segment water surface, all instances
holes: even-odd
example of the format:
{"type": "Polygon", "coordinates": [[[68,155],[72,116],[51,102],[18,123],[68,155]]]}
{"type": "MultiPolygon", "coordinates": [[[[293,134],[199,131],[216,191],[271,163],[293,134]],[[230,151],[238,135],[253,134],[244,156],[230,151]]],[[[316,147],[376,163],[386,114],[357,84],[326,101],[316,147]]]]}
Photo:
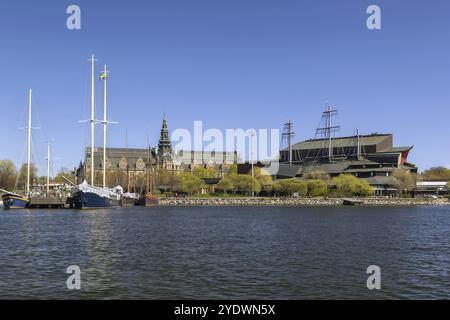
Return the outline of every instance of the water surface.
{"type": "Polygon", "coordinates": [[[239,207],[187,208],[165,207],[161,208],[134,208],[87,211],[66,210],[0,211],[0,298],[37,299],[293,299],[423,299],[450,298],[450,207],[380,208],[245,208],[239,207]],[[375,292],[366,289],[366,270],[369,265],[379,265],[382,270],[382,290],[375,292]],[[77,264],[82,270],[82,291],[69,291],[66,286],[66,267],[77,264]]]}

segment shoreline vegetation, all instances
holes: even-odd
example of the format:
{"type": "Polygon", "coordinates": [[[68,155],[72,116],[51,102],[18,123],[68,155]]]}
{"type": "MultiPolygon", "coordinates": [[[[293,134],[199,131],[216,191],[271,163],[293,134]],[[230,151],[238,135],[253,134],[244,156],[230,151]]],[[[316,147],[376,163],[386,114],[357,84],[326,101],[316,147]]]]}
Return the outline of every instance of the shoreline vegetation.
{"type": "MultiPolygon", "coordinates": [[[[247,197],[245,198],[239,197],[217,198],[172,198],[161,198],[159,205],[162,206],[185,207],[221,206],[264,207],[306,207],[310,206],[325,207],[330,207],[343,206],[344,198],[263,198],[259,197],[251,198],[247,197]]],[[[391,207],[400,206],[450,206],[450,201],[447,199],[417,199],[395,198],[357,198],[362,202],[356,206],[368,207],[385,206],[391,207]]]]}

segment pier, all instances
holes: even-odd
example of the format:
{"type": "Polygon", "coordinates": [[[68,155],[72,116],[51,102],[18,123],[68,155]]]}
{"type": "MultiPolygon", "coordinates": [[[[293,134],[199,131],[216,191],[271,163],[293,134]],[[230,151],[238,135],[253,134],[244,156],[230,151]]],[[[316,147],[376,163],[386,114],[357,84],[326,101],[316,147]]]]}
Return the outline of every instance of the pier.
{"type": "Polygon", "coordinates": [[[64,197],[61,198],[57,197],[36,197],[34,198],[30,198],[29,208],[32,209],[58,209],[69,208],[70,206],[69,201],[68,203],[68,198],[64,197]]]}

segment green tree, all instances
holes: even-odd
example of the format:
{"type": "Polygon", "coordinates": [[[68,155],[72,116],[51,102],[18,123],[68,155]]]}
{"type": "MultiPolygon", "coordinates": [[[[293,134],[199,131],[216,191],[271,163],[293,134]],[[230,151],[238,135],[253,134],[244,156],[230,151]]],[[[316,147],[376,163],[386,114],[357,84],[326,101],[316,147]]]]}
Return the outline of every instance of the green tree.
{"type": "Polygon", "coordinates": [[[448,169],[444,167],[435,167],[425,171],[423,174],[424,179],[427,180],[443,180],[450,181],[450,169],[448,169]]]}
{"type": "Polygon", "coordinates": [[[273,182],[272,176],[268,174],[265,173],[262,169],[258,167],[254,167],[254,174],[256,179],[259,183],[261,187],[261,190],[269,194],[272,190],[273,182]]]}
{"type": "Polygon", "coordinates": [[[278,181],[273,185],[273,189],[276,194],[288,196],[293,196],[294,194],[298,194],[298,195],[303,197],[307,195],[308,187],[307,189],[307,184],[305,181],[297,179],[290,179],[286,180],[282,180],[278,181]]]}
{"type": "Polygon", "coordinates": [[[13,191],[15,186],[15,184],[17,177],[17,169],[13,162],[10,160],[0,160],[0,188],[5,190],[8,191],[13,191]]]}
{"type": "Polygon", "coordinates": [[[233,190],[234,188],[233,181],[229,177],[225,177],[218,183],[217,188],[219,190],[221,190],[225,193],[223,194],[227,194],[227,192],[233,190]]]}
{"type": "Polygon", "coordinates": [[[216,178],[217,176],[217,172],[215,168],[214,167],[206,168],[202,166],[198,166],[194,168],[193,173],[195,175],[200,178],[216,178]]]}
{"type": "Polygon", "coordinates": [[[393,172],[392,176],[396,178],[399,182],[399,187],[398,185],[399,192],[400,194],[404,194],[409,192],[415,189],[417,184],[417,175],[412,173],[411,172],[407,170],[400,169],[393,172]]]}
{"type": "Polygon", "coordinates": [[[158,188],[164,189],[168,189],[172,191],[177,190],[180,186],[180,177],[177,173],[163,168],[159,168],[157,171],[156,178],[156,184],[158,188]]]}
{"type": "Polygon", "coordinates": [[[254,192],[255,193],[259,193],[261,190],[261,186],[257,180],[251,176],[250,175],[240,174],[232,174],[230,177],[235,190],[236,191],[249,195],[254,192]]]}
{"type": "Polygon", "coordinates": [[[238,165],[236,164],[232,164],[229,166],[228,173],[229,175],[233,174],[237,174],[238,172],[238,165]]]}
{"type": "Polygon", "coordinates": [[[312,197],[317,197],[326,196],[328,192],[328,186],[326,182],[322,180],[309,180],[308,182],[307,180],[308,191],[308,195],[312,197]]]}
{"type": "Polygon", "coordinates": [[[205,187],[203,180],[195,175],[191,173],[183,173],[181,176],[181,182],[180,187],[181,191],[190,195],[197,194],[201,192],[205,187]]]}
{"type": "Polygon", "coordinates": [[[336,196],[366,196],[373,195],[374,191],[367,181],[362,180],[352,175],[346,174],[341,174],[340,176],[333,178],[333,182],[335,186],[336,190],[336,196]]]}

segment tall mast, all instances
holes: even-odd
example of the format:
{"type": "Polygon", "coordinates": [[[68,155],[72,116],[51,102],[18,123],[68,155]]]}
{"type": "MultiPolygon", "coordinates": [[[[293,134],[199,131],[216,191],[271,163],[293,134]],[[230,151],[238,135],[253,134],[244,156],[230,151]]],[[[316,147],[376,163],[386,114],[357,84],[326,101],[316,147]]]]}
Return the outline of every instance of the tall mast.
{"type": "Polygon", "coordinates": [[[50,142],[48,142],[47,151],[47,197],[49,193],[50,175],[50,155],[51,147],[50,142]]]}
{"type": "Polygon", "coordinates": [[[107,121],[107,82],[109,75],[109,71],[107,70],[107,66],[105,63],[104,70],[100,75],[100,80],[104,81],[104,100],[103,121],[102,120],[103,128],[103,163],[102,167],[103,171],[103,188],[107,187],[106,186],[106,156],[107,134],[107,126],[110,124],[117,124],[118,122],[107,121]]]}
{"type": "Polygon", "coordinates": [[[104,79],[104,107],[103,128],[103,179],[103,188],[107,187],[106,186],[106,143],[107,123],[108,125],[107,118],[107,77],[108,73],[106,64],[105,63],[103,75],[102,73],[101,78],[103,81],[104,79]]]}
{"type": "Polygon", "coordinates": [[[30,89],[29,92],[29,100],[28,121],[28,131],[27,152],[27,183],[26,187],[27,195],[29,195],[30,191],[30,181],[31,161],[31,140],[32,120],[32,89],[30,89]]]}
{"type": "Polygon", "coordinates": [[[150,172],[152,165],[150,162],[151,161],[150,156],[151,151],[150,144],[150,132],[149,135],[147,138],[147,149],[148,147],[147,154],[147,193],[153,194],[151,177],[150,172]]]}
{"type": "Polygon", "coordinates": [[[94,80],[95,62],[95,58],[93,53],[92,56],[90,60],[91,62],[91,117],[90,121],[91,127],[91,183],[92,187],[94,184],[94,176],[95,178],[94,171],[94,147],[95,139],[94,141],[95,135],[94,137],[95,131],[95,98],[95,85],[94,80]]]}
{"type": "Polygon", "coordinates": [[[126,149],[126,163],[127,185],[127,192],[130,192],[130,185],[129,168],[129,162],[128,145],[128,129],[126,129],[126,135],[125,139],[126,149]]]}

